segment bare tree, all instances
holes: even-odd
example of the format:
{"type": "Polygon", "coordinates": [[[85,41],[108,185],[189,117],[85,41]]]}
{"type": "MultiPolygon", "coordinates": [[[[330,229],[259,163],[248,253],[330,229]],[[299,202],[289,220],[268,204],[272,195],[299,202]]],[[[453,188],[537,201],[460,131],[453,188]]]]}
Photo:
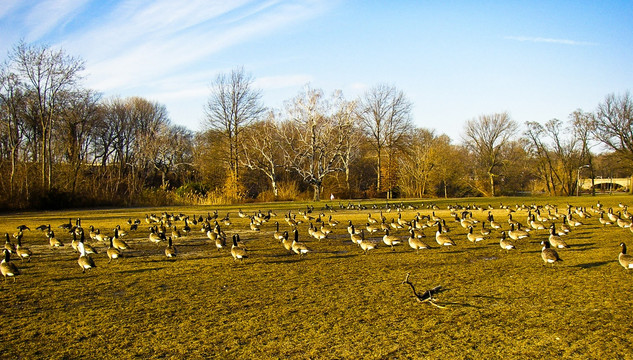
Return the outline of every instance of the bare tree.
{"type": "Polygon", "coordinates": [[[621,95],[610,94],[606,96],[604,101],[599,105],[595,113],[595,127],[594,134],[597,139],[629,162],[633,162],[633,99],[628,91],[627,92],[621,95]]]}
{"type": "MultiPolygon", "coordinates": [[[[377,189],[379,191],[384,187],[382,182],[383,164],[383,158],[385,150],[387,150],[388,160],[392,159],[393,151],[397,150],[397,147],[402,137],[411,127],[411,104],[402,91],[399,91],[394,87],[383,84],[379,84],[368,91],[360,101],[359,111],[363,129],[371,140],[374,149],[376,153],[377,189]]],[[[389,196],[390,191],[387,188],[389,196]]]]}
{"type": "Polygon", "coordinates": [[[9,192],[12,197],[14,193],[15,179],[17,170],[19,150],[23,139],[23,131],[24,126],[23,121],[24,113],[26,106],[26,96],[22,90],[19,78],[16,74],[9,71],[8,66],[4,66],[0,68],[0,122],[5,139],[10,155],[11,168],[10,177],[9,192]]]}
{"type": "Polygon", "coordinates": [[[495,196],[495,177],[499,176],[503,165],[502,151],[509,141],[516,133],[518,129],[518,125],[511,119],[507,113],[497,113],[488,115],[482,115],[475,119],[469,120],[466,124],[464,139],[466,147],[473,153],[477,166],[488,178],[489,189],[481,188],[479,189],[484,195],[495,196]]]}
{"type": "Polygon", "coordinates": [[[287,168],[295,171],[309,184],[314,188],[314,201],[319,201],[323,179],[330,174],[342,170],[340,166],[342,144],[337,133],[339,127],[336,121],[340,119],[332,115],[330,105],[325,99],[322,91],[308,88],[287,104],[287,115],[289,119],[282,127],[286,146],[284,146],[284,157],[287,168]]]}
{"type": "Polygon", "coordinates": [[[245,130],[242,164],[252,170],[257,170],[263,173],[270,181],[273,194],[276,199],[278,195],[277,177],[278,179],[278,169],[283,166],[283,152],[280,146],[282,142],[277,123],[275,113],[271,110],[266,120],[261,121],[254,123],[245,130]]]}
{"type": "Polygon", "coordinates": [[[50,191],[52,183],[52,151],[51,147],[53,126],[58,114],[60,99],[64,91],[71,91],[79,79],[79,72],[85,68],[83,60],[65,54],[63,50],[55,50],[46,46],[28,45],[21,41],[14,49],[9,58],[18,73],[23,79],[25,91],[32,94],[32,112],[41,127],[40,153],[41,173],[41,185],[50,191]]]}
{"type": "Polygon", "coordinates": [[[581,163],[588,165],[591,173],[592,189],[592,195],[595,195],[594,180],[595,176],[595,172],[593,164],[593,155],[591,149],[593,145],[591,141],[596,128],[596,123],[594,120],[593,114],[584,112],[579,109],[570,114],[570,118],[576,138],[581,142],[581,163]]]}
{"type": "Polygon", "coordinates": [[[439,161],[437,142],[437,138],[432,130],[417,128],[409,135],[408,145],[402,156],[399,160],[400,170],[399,182],[400,186],[408,195],[418,197],[424,196],[427,192],[429,184],[429,180],[439,161]]]}
{"type": "Polygon", "coordinates": [[[249,124],[258,119],[265,110],[261,102],[261,92],[252,88],[253,80],[252,76],[244,72],[243,68],[233,69],[230,74],[219,74],[212,85],[211,94],[205,108],[209,129],[218,131],[222,133],[226,142],[226,149],[225,160],[228,165],[233,181],[237,183],[239,179],[239,164],[241,136],[243,129],[249,124]]]}

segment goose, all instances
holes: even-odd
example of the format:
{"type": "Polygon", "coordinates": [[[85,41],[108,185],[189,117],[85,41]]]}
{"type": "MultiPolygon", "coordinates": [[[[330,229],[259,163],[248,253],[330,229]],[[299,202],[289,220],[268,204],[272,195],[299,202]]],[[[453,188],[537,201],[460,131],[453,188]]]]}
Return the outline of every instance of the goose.
{"type": "Polygon", "coordinates": [[[232,224],[229,217],[229,213],[227,213],[227,215],[221,220],[224,226],[228,226],[227,227],[231,225],[232,224]]]}
{"type": "Polygon", "coordinates": [[[36,226],[36,230],[42,231],[43,232],[49,228],[50,226],[49,224],[48,226],[43,224],[41,225],[37,227],[36,226]]]}
{"type": "Polygon", "coordinates": [[[630,228],[631,226],[631,222],[626,220],[622,219],[618,216],[616,223],[619,227],[624,228],[630,228]]]}
{"type": "Polygon", "coordinates": [[[237,243],[240,241],[239,234],[234,234],[232,238],[233,242],[233,244],[231,250],[231,255],[233,256],[234,260],[238,260],[243,261],[243,259],[248,257],[247,252],[248,251],[237,243]]]}
{"type": "Polygon", "coordinates": [[[497,222],[494,219],[494,217],[490,211],[488,217],[489,224],[490,222],[490,227],[496,230],[497,230],[501,229],[501,225],[497,222]]]}
{"type": "Polygon", "coordinates": [[[551,224],[550,230],[549,241],[550,245],[556,248],[560,249],[565,248],[569,248],[569,247],[566,243],[556,232],[554,223],[551,224]]]}
{"type": "Polygon", "coordinates": [[[169,258],[176,257],[177,253],[176,247],[172,245],[172,237],[168,237],[168,245],[165,249],[165,256],[169,258]]]}
{"type": "Polygon", "coordinates": [[[562,262],[563,261],[559,256],[555,249],[550,248],[550,244],[548,240],[545,240],[540,243],[544,246],[543,247],[541,252],[541,256],[544,262],[544,265],[548,264],[553,264],[560,261],[562,262]]]}
{"type": "Polygon", "coordinates": [[[507,234],[510,238],[516,241],[517,240],[523,239],[529,237],[529,235],[526,231],[522,230],[520,225],[519,223],[519,228],[515,230],[515,226],[516,225],[512,224],[510,226],[510,230],[507,234]]]}
{"type": "Polygon", "coordinates": [[[161,242],[162,240],[162,236],[158,234],[157,233],[155,227],[151,227],[150,229],[149,240],[152,242],[157,244],[161,242]]]}
{"type": "Polygon", "coordinates": [[[49,235],[49,244],[51,248],[56,248],[63,247],[64,245],[59,239],[55,238],[55,235],[53,231],[51,231],[49,235]]]}
{"type": "Polygon", "coordinates": [[[182,237],[182,236],[179,230],[178,230],[176,225],[174,225],[172,229],[172,233],[171,237],[174,239],[178,239],[178,238],[182,237]]]}
{"type": "Polygon", "coordinates": [[[68,230],[72,229],[73,225],[72,224],[72,218],[70,218],[68,223],[65,223],[58,226],[58,228],[68,230]]]}
{"type": "Polygon", "coordinates": [[[607,216],[612,223],[614,223],[620,218],[615,214],[613,213],[613,209],[611,208],[609,208],[607,214],[607,216]]]}
{"type": "Polygon", "coordinates": [[[333,220],[332,215],[330,215],[327,223],[329,223],[327,224],[333,228],[337,226],[338,226],[339,222],[335,220],[333,220]]]}
{"type": "Polygon", "coordinates": [[[621,252],[619,255],[618,259],[620,264],[626,269],[633,269],[633,256],[627,253],[626,245],[623,241],[622,243],[620,243],[621,248],[621,252]]]}
{"type": "Polygon", "coordinates": [[[97,232],[95,236],[94,240],[102,242],[109,241],[109,237],[104,234],[101,233],[100,230],[97,229],[96,232],[97,232]]]}
{"type": "Polygon", "coordinates": [[[436,232],[436,241],[439,245],[444,246],[455,246],[455,244],[446,233],[443,232],[442,227],[442,222],[437,222],[438,229],[436,232]]]}
{"type": "Polygon", "coordinates": [[[519,226],[518,225],[518,221],[514,220],[512,216],[512,214],[508,214],[508,221],[509,225],[519,226]]]}
{"type": "Polygon", "coordinates": [[[13,237],[17,240],[22,238],[24,234],[23,235],[23,230],[18,230],[17,232],[13,233],[13,237]]]}
{"type": "Polygon", "coordinates": [[[567,221],[567,216],[565,215],[562,216],[563,221],[561,225],[560,226],[561,231],[559,231],[559,235],[563,235],[560,233],[564,233],[567,234],[571,231],[571,227],[567,221]]]}
{"type": "Polygon", "coordinates": [[[16,247],[11,243],[10,238],[8,233],[5,233],[5,239],[6,237],[5,244],[5,249],[11,254],[15,254],[16,250],[16,247]]]}
{"type": "Polygon", "coordinates": [[[383,241],[386,245],[391,247],[392,251],[395,251],[394,245],[398,245],[402,242],[400,238],[396,236],[392,235],[390,235],[388,228],[386,231],[385,229],[385,234],[382,239],[383,241]]]}
{"type": "MultiPolygon", "coordinates": [[[[389,225],[395,230],[399,230],[404,228],[402,225],[395,221],[395,219],[392,219],[390,224],[389,225]]],[[[388,226],[382,226],[386,223],[383,223],[382,222],[381,227],[383,231],[388,229],[390,227],[388,226]]]]}
{"type": "Polygon", "coordinates": [[[350,235],[355,234],[359,234],[360,232],[359,230],[355,229],[354,225],[353,225],[351,220],[348,220],[348,226],[347,228],[348,232],[350,235]]]}
{"type": "MultiPolygon", "coordinates": [[[[328,236],[323,231],[319,230],[314,230],[314,228],[311,234],[315,239],[320,241],[321,240],[325,239],[328,236]]],[[[310,225],[312,229],[312,224],[310,224],[310,225]]]]}
{"type": "Polygon", "coordinates": [[[20,231],[29,230],[30,232],[30,228],[28,226],[24,225],[20,225],[15,228],[20,231]]]}
{"type": "MultiPolygon", "coordinates": [[[[567,217],[567,221],[569,224],[570,225],[574,227],[578,227],[583,225],[583,223],[574,219],[573,218],[571,212],[569,212],[567,217]]],[[[630,222],[629,225],[630,227],[630,222]]]]}
{"type": "Polygon", "coordinates": [[[80,255],[78,259],[78,263],[81,269],[82,269],[82,273],[85,273],[86,269],[96,268],[96,266],[93,259],[87,254],[86,253],[84,246],[84,244],[80,238],[80,241],[78,245],[78,249],[80,253],[80,255]]]}
{"type": "Polygon", "coordinates": [[[291,245],[291,248],[293,252],[301,256],[311,251],[304,243],[298,242],[298,240],[299,234],[297,229],[295,229],[294,232],[294,239],[291,245]]]}
{"type": "Polygon", "coordinates": [[[89,228],[89,236],[91,240],[96,240],[96,237],[98,233],[95,229],[93,225],[90,225],[89,228]]]}
{"type": "Polygon", "coordinates": [[[74,247],[72,243],[71,244],[76,251],[79,252],[78,245],[79,243],[83,243],[86,254],[98,254],[98,251],[93,247],[87,244],[84,244],[85,239],[85,235],[83,231],[79,234],[80,238],[78,242],[76,242],[76,235],[77,234],[73,233],[73,242],[75,243],[74,247]]]}
{"type": "Polygon", "coordinates": [[[474,243],[485,240],[485,237],[482,235],[475,234],[473,231],[473,227],[471,226],[467,229],[469,229],[469,231],[467,234],[467,238],[469,241],[474,243]]]}
{"type": "Polygon", "coordinates": [[[417,252],[418,254],[420,249],[430,249],[430,247],[416,236],[414,231],[412,228],[409,233],[410,233],[410,235],[408,241],[409,245],[412,249],[416,250],[416,254],[417,252]]]}
{"type": "Polygon", "coordinates": [[[0,263],[0,271],[4,277],[5,283],[7,276],[13,277],[14,284],[16,280],[15,276],[20,275],[20,272],[16,265],[10,261],[10,252],[5,249],[3,251],[4,255],[4,259],[0,263]]]}
{"type": "Polygon", "coordinates": [[[480,231],[481,235],[485,237],[489,236],[491,234],[491,230],[485,227],[485,221],[482,221],[482,227],[480,231]]]}
{"type": "Polygon", "coordinates": [[[535,230],[543,230],[545,229],[545,225],[540,221],[536,221],[535,219],[535,215],[531,215],[530,221],[529,223],[531,227],[535,230]]]}
{"type": "Polygon", "coordinates": [[[17,241],[16,249],[16,253],[20,258],[23,262],[24,258],[27,258],[29,263],[31,261],[32,253],[30,249],[22,246],[21,242],[21,238],[20,237],[17,241]]]}
{"type": "Polygon", "coordinates": [[[411,225],[412,224],[408,221],[402,219],[402,213],[399,213],[398,216],[397,222],[402,228],[405,227],[410,227],[411,225]]]}
{"type": "Polygon", "coordinates": [[[244,213],[241,209],[238,209],[238,215],[240,218],[244,218],[248,217],[248,215],[244,213]]]}
{"type": "Polygon", "coordinates": [[[608,225],[612,225],[613,223],[611,221],[604,218],[604,213],[600,213],[599,220],[600,223],[604,226],[608,225]]]}
{"type": "Polygon", "coordinates": [[[121,251],[126,250],[131,248],[128,244],[119,237],[119,233],[117,228],[114,231],[114,235],[112,239],[112,243],[115,248],[121,251]]]}
{"type": "Polygon", "coordinates": [[[251,217],[250,220],[250,229],[253,231],[260,231],[260,230],[259,226],[255,223],[255,221],[254,217],[251,217]]]}
{"type": "Polygon", "coordinates": [[[281,241],[284,239],[284,233],[279,231],[279,225],[278,221],[275,221],[275,224],[276,230],[273,234],[273,238],[276,240],[281,241]]]}
{"type": "Polygon", "coordinates": [[[507,251],[511,250],[516,249],[516,248],[513,242],[509,239],[507,239],[505,230],[501,232],[500,247],[503,249],[507,251]]]}
{"type": "MultiPolygon", "coordinates": [[[[361,233],[357,233],[354,228],[351,234],[350,233],[350,238],[353,243],[355,244],[359,244],[364,238],[364,232],[362,228],[360,232],[361,233]]],[[[352,227],[353,229],[353,224],[352,227]]]]}
{"type": "Polygon", "coordinates": [[[375,249],[377,246],[378,245],[374,242],[373,241],[364,239],[364,235],[363,237],[359,243],[358,244],[363,251],[366,256],[369,250],[371,250],[375,249]]]}
{"type": "Polygon", "coordinates": [[[370,224],[377,224],[378,222],[378,220],[372,217],[371,213],[369,213],[367,219],[367,223],[370,224]]]}
{"type": "Polygon", "coordinates": [[[184,226],[183,224],[182,230],[183,236],[187,236],[191,231],[191,227],[188,224],[188,218],[185,217],[184,222],[184,226]]]}
{"type": "Polygon", "coordinates": [[[110,242],[109,247],[106,251],[106,253],[109,259],[108,263],[109,263],[114,259],[119,259],[117,258],[121,257],[121,251],[114,247],[113,244],[113,239],[111,238],[110,237],[109,242],[110,242]]]}
{"type": "Polygon", "coordinates": [[[284,231],[283,236],[283,240],[281,241],[284,248],[288,251],[292,252],[292,243],[294,242],[289,240],[289,235],[287,231],[284,231]]]}
{"type": "Polygon", "coordinates": [[[411,227],[410,231],[413,231],[413,236],[419,239],[426,237],[426,236],[422,228],[418,228],[416,225],[418,224],[418,222],[414,220],[412,223],[413,226],[411,227]]]}
{"type": "Polygon", "coordinates": [[[381,229],[380,225],[376,224],[374,224],[366,223],[366,229],[369,233],[373,233],[377,232],[381,229]]]}

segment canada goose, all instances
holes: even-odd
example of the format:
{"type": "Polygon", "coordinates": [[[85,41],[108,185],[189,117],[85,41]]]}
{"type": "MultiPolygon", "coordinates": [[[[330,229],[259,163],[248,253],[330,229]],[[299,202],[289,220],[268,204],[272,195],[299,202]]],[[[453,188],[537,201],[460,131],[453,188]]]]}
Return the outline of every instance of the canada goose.
{"type": "Polygon", "coordinates": [[[467,238],[469,241],[474,243],[485,240],[485,238],[484,236],[479,234],[475,234],[473,231],[473,227],[471,226],[467,229],[469,229],[469,231],[467,234],[467,238]]]}
{"type": "Polygon", "coordinates": [[[559,235],[563,235],[560,233],[564,233],[567,234],[571,231],[571,227],[567,221],[567,217],[566,215],[562,215],[563,222],[562,223],[560,226],[561,231],[559,231],[559,235]]]}
{"type": "Polygon", "coordinates": [[[491,234],[491,230],[485,227],[485,221],[482,221],[482,227],[480,231],[481,235],[487,237],[485,236],[489,236],[491,234]]]}
{"type": "MultiPolygon", "coordinates": [[[[399,230],[404,228],[403,226],[395,221],[395,219],[392,219],[390,224],[389,225],[395,230],[399,230]]],[[[381,227],[383,231],[388,229],[390,227],[388,226],[382,226],[387,224],[383,223],[382,222],[381,227]]]]}
{"type": "Polygon", "coordinates": [[[304,243],[298,242],[298,240],[299,234],[297,229],[295,229],[294,232],[294,239],[291,245],[291,247],[292,251],[301,256],[309,252],[311,252],[310,251],[304,243]]]}
{"type": "Polygon", "coordinates": [[[287,231],[284,231],[283,236],[282,244],[286,250],[292,252],[292,244],[294,242],[289,240],[289,235],[287,231]]]}
{"type": "Polygon", "coordinates": [[[80,255],[78,259],[78,263],[82,270],[82,273],[85,273],[86,269],[89,269],[97,267],[96,266],[93,259],[88,255],[87,255],[85,250],[83,241],[80,238],[80,241],[78,245],[78,249],[80,253],[80,255]]]}
{"type": "Polygon", "coordinates": [[[543,247],[541,252],[541,256],[545,264],[544,265],[549,263],[553,264],[559,261],[563,261],[559,256],[557,252],[554,249],[550,248],[550,244],[548,240],[545,240],[540,243],[544,246],[543,247]]]}
{"type": "Polygon", "coordinates": [[[130,249],[130,246],[124,241],[119,237],[119,233],[117,228],[114,231],[114,235],[112,239],[112,243],[115,248],[121,251],[125,250],[130,249]]]}
{"type": "Polygon", "coordinates": [[[106,235],[101,233],[99,229],[98,230],[97,228],[96,233],[94,240],[102,242],[109,241],[109,237],[106,235]]]}
{"type": "Polygon", "coordinates": [[[260,231],[260,230],[259,226],[255,223],[255,221],[254,217],[251,217],[250,220],[250,229],[253,231],[260,231]]]}
{"type": "Polygon", "coordinates": [[[328,220],[328,224],[329,226],[334,227],[338,226],[339,223],[340,222],[332,219],[332,215],[330,215],[328,220]]]}
{"type": "Polygon", "coordinates": [[[516,248],[513,242],[509,239],[507,239],[505,230],[501,232],[500,247],[503,249],[507,251],[514,249],[516,249],[516,248]]]}
{"type": "Polygon", "coordinates": [[[320,230],[315,230],[312,225],[312,223],[310,223],[310,229],[312,229],[311,233],[310,233],[312,237],[316,238],[315,239],[320,241],[321,240],[325,239],[327,236],[325,233],[320,230]]]}
{"type": "Polygon", "coordinates": [[[229,226],[232,224],[229,217],[229,213],[228,212],[224,219],[222,219],[222,221],[223,225],[228,227],[229,226]]]}
{"type": "Polygon", "coordinates": [[[409,233],[410,233],[410,238],[409,236],[408,242],[411,248],[417,251],[415,252],[418,253],[420,249],[430,249],[430,247],[416,236],[414,231],[412,228],[409,233]]]}
{"type": "MultiPolygon", "coordinates": [[[[569,212],[567,218],[567,223],[572,226],[574,227],[578,227],[583,225],[583,223],[574,219],[573,218],[571,212],[569,212]]],[[[629,225],[630,227],[630,222],[629,225]]]]}
{"type": "Polygon", "coordinates": [[[85,244],[84,242],[85,240],[85,234],[82,232],[80,233],[80,237],[79,241],[77,238],[77,234],[73,232],[73,239],[71,243],[71,247],[76,251],[74,252],[79,252],[79,243],[84,243],[84,246],[84,251],[85,249],[86,254],[98,254],[97,250],[93,247],[89,245],[85,244]]]}
{"type": "Polygon", "coordinates": [[[32,253],[30,249],[22,246],[21,242],[21,238],[20,237],[17,241],[16,249],[16,253],[23,262],[24,258],[28,258],[28,262],[32,261],[31,260],[32,253]]]}
{"type": "Polygon", "coordinates": [[[518,221],[514,220],[512,216],[512,214],[508,214],[508,223],[511,225],[518,226],[518,221]]]}
{"type": "Polygon", "coordinates": [[[172,245],[172,237],[168,237],[168,245],[165,249],[165,256],[169,258],[176,257],[177,253],[176,247],[172,245]]]}
{"type": "Polygon", "coordinates": [[[620,227],[623,228],[630,228],[631,226],[631,222],[627,220],[622,219],[619,215],[615,223],[620,227]]]}
{"type": "Polygon", "coordinates": [[[69,219],[69,222],[67,223],[62,224],[58,226],[58,228],[68,230],[72,229],[73,225],[72,224],[72,219],[69,219]]]}
{"type": "Polygon", "coordinates": [[[149,238],[150,241],[157,244],[161,242],[162,240],[162,236],[156,233],[155,227],[150,227],[150,231],[149,238]]]}
{"type": "Polygon", "coordinates": [[[326,238],[333,230],[333,228],[326,224],[322,224],[320,228],[320,231],[325,234],[326,238]]]}
{"type": "Polygon", "coordinates": [[[491,212],[489,212],[488,219],[488,220],[490,223],[490,227],[496,230],[497,230],[501,229],[501,225],[497,222],[494,219],[494,217],[491,212]]]}
{"type": "Polygon", "coordinates": [[[182,228],[182,232],[183,236],[187,236],[191,231],[191,227],[188,224],[188,218],[185,217],[184,222],[184,224],[182,228]]]}
{"type": "Polygon", "coordinates": [[[107,254],[109,259],[108,263],[109,263],[114,259],[118,259],[121,255],[121,254],[120,250],[119,250],[113,246],[113,239],[111,238],[110,237],[109,242],[110,242],[109,247],[106,251],[106,255],[107,254]]]}
{"type": "Polygon", "coordinates": [[[378,220],[372,217],[371,213],[369,213],[367,219],[367,223],[372,224],[377,224],[378,222],[378,220]]]}
{"type": "Polygon", "coordinates": [[[410,230],[413,231],[413,236],[419,239],[422,238],[426,237],[422,227],[418,227],[417,225],[419,224],[416,220],[412,221],[412,226],[410,230]]]}
{"type": "Polygon", "coordinates": [[[364,238],[364,232],[362,228],[359,234],[355,230],[353,224],[352,227],[353,228],[351,233],[350,236],[351,241],[355,244],[359,244],[364,238]]]}
{"type": "Polygon", "coordinates": [[[20,274],[20,272],[16,265],[10,261],[10,254],[8,250],[4,249],[3,251],[4,255],[4,259],[0,263],[0,271],[4,277],[5,283],[7,276],[13,277],[14,284],[16,280],[15,277],[20,274]]]}
{"type": "Polygon", "coordinates": [[[10,238],[8,233],[5,233],[5,238],[6,238],[5,242],[5,246],[4,246],[7,251],[12,254],[15,254],[16,250],[16,247],[11,243],[10,238]]]}
{"type": "Polygon", "coordinates": [[[284,239],[284,233],[279,231],[279,224],[277,221],[275,222],[276,230],[273,234],[273,238],[276,240],[281,241],[284,239]]]}
{"type": "Polygon", "coordinates": [[[535,219],[535,215],[531,215],[530,221],[529,223],[531,227],[535,230],[543,230],[545,229],[545,225],[540,221],[536,221],[535,219]]]}
{"type": "Polygon", "coordinates": [[[243,261],[243,259],[248,257],[247,254],[247,250],[244,248],[238,245],[239,238],[239,234],[234,234],[232,238],[233,240],[233,245],[231,249],[231,255],[233,256],[234,260],[238,260],[243,261]]]}
{"type": "Polygon", "coordinates": [[[612,225],[613,223],[611,221],[604,218],[604,213],[600,213],[599,220],[600,223],[604,226],[608,225],[612,225]]]}
{"type": "Polygon", "coordinates": [[[436,242],[441,246],[455,246],[455,244],[446,233],[443,232],[442,227],[442,222],[437,222],[438,229],[436,232],[436,242]]]}
{"type": "Polygon", "coordinates": [[[89,236],[91,240],[96,240],[96,237],[98,233],[97,230],[96,232],[94,226],[90,225],[89,228],[89,236]]]}
{"type": "Polygon", "coordinates": [[[633,269],[633,256],[629,254],[626,253],[627,250],[624,242],[620,243],[621,248],[622,248],[618,258],[620,264],[626,269],[633,269]]]}
{"type": "Polygon", "coordinates": [[[244,213],[241,209],[238,209],[238,215],[240,218],[244,218],[248,217],[248,215],[244,213]]]}
{"type": "Polygon", "coordinates": [[[178,230],[176,225],[174,225],[172,229],[172,233],[171,237],[174,239],[177,239],[181,237],[182,236],[179,230],[178,230]]]}
{"type": "Polygon", "coordinates": [[[377,232],[381,229],[380,225],[376,224],[374,224],[366,223],[366,229],[369,233],[373,233],[377,232]]]}
{"type": "Polygon", "coordinates": [[[410,227],[411,225],[412,224],[408,221],[402,219],[402,213],[399,213],[398,216],[397,223],[402,227],[410,227]]]}
{"type": "Polygon", "coordinates": [[[17,232],[13,233],[13,237],[17,240],[22,238],[24,234],[23,235],[23,230],[18,230],[17,232]]]}
{"type": "Polygon", "coordinates": [[[507,234],[510,238],[514,240],[518,240],[529,237],[529,234],[525,231],[521,229],[520,225],[519,223],[519,228],[515,230],[515,226],[516,225],[512,224],[510,226],[510,230],[507,234]]]}
{"type": "Polygon", "coordinates": [[[554,223],[551,224],[550,230],[549,241],[550,245],[556,248],[560,249],[565,248],[569,248],[569,247],[566,243],[556,232],[554,223]]]}
{"type": "Polygon", "coordinates": [[[398,245],[402,242],[400,238],[396,236],[392,235],[390,235],[388,228],[386,231],[385,229],[385,234],[382,239],[383,241],[386,245],[391,247],[392,251],[395,251],[394,245],[398,245]]]}
{"type": "Polygon", "coordinates": [[[56,236],[52,230],[49,235],[49,243],[51,248],[56,248],[63,247],[64,245],[61,241],[54,237],[56,236]]]}
{"type": "Polygon", "coordinates": [[[48,229],[50,225],[46,226],[48,225],[41,225],[37,227],[36,226],[36,230],[42,231],[43,232],[48,229]]]}
{"type": "Polygon", "coordinates": [[[359,243],[358,244],[363,251],[366,256],[369,250],[371,250],[375,249],[377,246],[378,245],[374,242],[373,241],[364,239],[364,235],[363,237],[359,243]]]}

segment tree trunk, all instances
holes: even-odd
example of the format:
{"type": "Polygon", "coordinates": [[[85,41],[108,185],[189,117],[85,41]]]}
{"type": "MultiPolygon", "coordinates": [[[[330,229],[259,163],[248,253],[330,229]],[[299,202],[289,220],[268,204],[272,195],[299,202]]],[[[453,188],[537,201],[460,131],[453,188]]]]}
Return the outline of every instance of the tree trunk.
{"type": "Polygon", "coordinates": [[[313,200],[316,201],[320,201],[321,189],[321,182],[314,182],[313,184],[314,192],[314,196],[313,200]]]}
{"type": "Polygon", "coordinates": [[[274,178],[274,176],[271,180],[271,184],[274,196],[276,199],[278,196],[278,189],[277,184],[274,178]]]}
{"type": "Polygon", "coordinates": [[[494,197],[495,195],[494,175],[495,174],[490,173],[489,174],[491,190],[491,197],[494,197]]]}
{"type": "Polygon", "coordinates": [[[376,191],[379,192],[381,191],[381,175],[382,177],[381,170],[382,165],[381,156],[381,147],[378,147],[377,152],[378,156],[377,161],[377,187],[376,191]]]}

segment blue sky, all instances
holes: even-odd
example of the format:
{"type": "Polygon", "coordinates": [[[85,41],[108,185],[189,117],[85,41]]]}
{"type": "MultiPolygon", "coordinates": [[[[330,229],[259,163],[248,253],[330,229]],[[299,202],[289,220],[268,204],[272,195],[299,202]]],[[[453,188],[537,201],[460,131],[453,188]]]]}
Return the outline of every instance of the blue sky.
{"type": "Polygon", "coordinates": [[[342,1],[330,0],[259,1],[169,0],[51,0],[47,1],[1,0],[0,8],[0,60],[19,39],[63,47],[65,51],[86,60],[85,86],[100,91],[106,96],[140,96],[165,104],[174,122],[198,131],[204,118],[204,105],[210,93],[209,86],[218,73],[242,66],[255,77],[266,107],[282,107],[284,101],[295,96],[307,83],[328,93],[340,88],[348,99],[353,99],[378,83],[387,83],[403,90],[413,104],[413,120],[416,125],[447,134],[459,143],[465,121],[483,114],[506,111],[518,122],[564,119],[577,108],[592,112],[607,94],[631,90],[633,83],[633,1],[342,1]]]}

